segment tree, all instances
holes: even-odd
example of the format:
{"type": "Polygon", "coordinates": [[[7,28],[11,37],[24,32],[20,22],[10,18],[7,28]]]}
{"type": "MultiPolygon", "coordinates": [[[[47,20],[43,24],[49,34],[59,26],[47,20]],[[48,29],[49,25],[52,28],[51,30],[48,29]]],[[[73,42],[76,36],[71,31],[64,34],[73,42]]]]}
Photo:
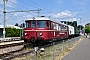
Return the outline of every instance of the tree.
{"type": "Polygon", "coordinates": [[[20,24],[20,28],[24,28],[25,27],[25,23],[21,23],[23,24],[20,24]]]}
{"type": "Polygon", "coordinates": [[[66,21],[59,21],[62,23],[66,24],[66,21]]]}
{"type": "Polygon", "coordinates": [[[22,24],[24,29],[25,26],[25,23],[22,24]]]}
{"type": "Polygon", "coordinates": [[[71,25],[72,27],[72,22],[68,21],[66,23],[67,25],[71,25]]]}
{"type": "Polygon", "coordinates": [[[84,28],[82,25],[78,25],[77,27],[80,31],[81,30],[84,28]]]}
{"type": "Polygon", "coordinates": [[[73,21],[72,24],[72,26],[77,27],[77,21],[73,21]]]}
{"type": "Polygon", "coordinates": [[[15,26],[19,26],[17,22],[15,25],[15,26]]]}
{"type": "Polygon", "coordinates": [[[86,26],[85,29],[85,33],[90,33],[90,26],[86,26]]]}

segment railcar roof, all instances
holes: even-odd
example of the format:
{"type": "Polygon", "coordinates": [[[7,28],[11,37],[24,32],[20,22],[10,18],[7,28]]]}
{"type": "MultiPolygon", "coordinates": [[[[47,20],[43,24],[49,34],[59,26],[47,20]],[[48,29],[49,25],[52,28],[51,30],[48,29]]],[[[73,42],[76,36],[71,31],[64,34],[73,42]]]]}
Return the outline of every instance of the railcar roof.
{"type": "Polygon", "coordinates": [[[42,17],[34,17],[36,18],[31,18],[26,20],[26,21],[29,20],[52,20],[50,18],[42,17]]]}
{"type": "Polygon", "coordinates": [[[59,23],[59,22],[50,18],[44,17],[36,17],[34,18],[35,19],[31,18],[24,21],[35,20],[49,20],[54,22],[59,23]]]}
{"type": "MultiPolygon", "coordinates": [[[[46,17],[36,17],[34,18],[27,19],[24,21],[35,20],[48,20],[61,24],[67,26],[71,26],[60,22],[56,20],[51,19],[46,17]]],[[[73,27],[73,26],[72,25],[72,27],[73,27]]]]}

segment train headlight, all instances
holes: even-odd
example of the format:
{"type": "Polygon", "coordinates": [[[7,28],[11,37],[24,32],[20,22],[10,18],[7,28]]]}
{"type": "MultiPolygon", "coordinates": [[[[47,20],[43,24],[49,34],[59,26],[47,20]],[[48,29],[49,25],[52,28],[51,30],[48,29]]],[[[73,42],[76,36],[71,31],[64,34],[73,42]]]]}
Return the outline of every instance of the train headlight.
{"type": "Polygon", "coordinates": [[[25,37],[27,34],[28,33],[25,33],[25,37]]]}
{"type": "Polygon", "coordinates": [[[41,31],[40,34],[41,37],[43,35],[41,31]]]}

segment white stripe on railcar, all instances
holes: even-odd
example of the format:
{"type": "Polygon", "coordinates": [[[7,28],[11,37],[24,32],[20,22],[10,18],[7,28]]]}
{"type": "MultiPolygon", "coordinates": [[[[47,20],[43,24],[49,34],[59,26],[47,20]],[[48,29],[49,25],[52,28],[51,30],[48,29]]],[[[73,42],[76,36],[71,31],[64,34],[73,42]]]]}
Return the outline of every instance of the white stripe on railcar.
{"type": "MultiPolygon", "coordinates": [[[[58,31],[60,30],[23,30],[26,31],[58,31]]],[[[67,32],[65,31],[60,31],[62,32],[67,32]]]]}

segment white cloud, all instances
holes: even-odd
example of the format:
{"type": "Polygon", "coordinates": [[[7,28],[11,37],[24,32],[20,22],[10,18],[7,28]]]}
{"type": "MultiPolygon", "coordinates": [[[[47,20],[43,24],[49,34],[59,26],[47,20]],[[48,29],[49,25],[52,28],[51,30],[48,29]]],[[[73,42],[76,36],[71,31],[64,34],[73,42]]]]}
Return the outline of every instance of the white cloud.
{"type": "Polygon", "coordinates": [[[77,18],[73,17],[75,18],[70,18],[63,20],[66,21],[77,21],[77,18]]]}
{"type": "Polygon", "coordinates": [[[78,13],[76,12],[71,12],[67,10],[64,11],[59,13],[58,13],[53,16],[56,18],[68,18],[73,17],[78,13]]]}

